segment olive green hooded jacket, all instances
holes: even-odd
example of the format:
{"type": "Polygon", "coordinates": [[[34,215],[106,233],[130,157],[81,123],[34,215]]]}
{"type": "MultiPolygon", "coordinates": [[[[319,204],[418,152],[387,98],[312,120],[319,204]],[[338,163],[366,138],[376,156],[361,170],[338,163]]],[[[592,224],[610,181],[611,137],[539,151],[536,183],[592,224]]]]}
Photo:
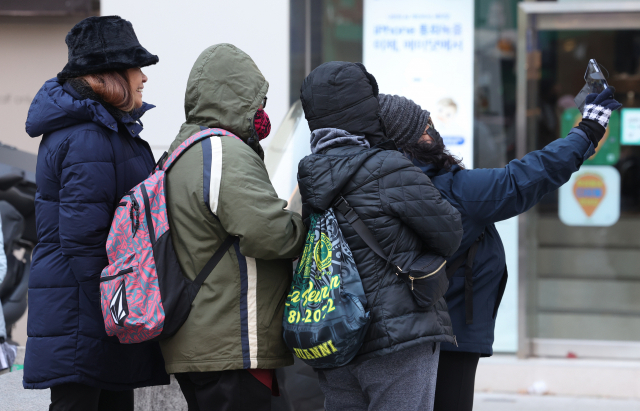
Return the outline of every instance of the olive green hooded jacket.
{"type": "Polygon", "coordinates": [[[185,275],[192,281],[230,233],[239,239],[229,250],[204,283],[193,303],[190,315],[177,334],[161,343],[167,373],[200,372],[254,368],[271,369],[293,364],[292,357],[282,340],[282,320],[285,299],[292,277],[292,257],[298,256],[304,246],[306,230],[298,214],[285,209],[287,202],[279,199],[269,179],[253,124],[253,118],[268,90],[268,83],[250,57],[231,44],[218,44],[208,48],[197,59],[189,76],[185,98],[186,120],[170,148],[170,153],[190,136],[201,131],[201,127],[226,129],[240,138],[215,136],[201,141],[187,151],[173,166],[167,177],[167,204],[173,242],[180,265],[185,275]]]}

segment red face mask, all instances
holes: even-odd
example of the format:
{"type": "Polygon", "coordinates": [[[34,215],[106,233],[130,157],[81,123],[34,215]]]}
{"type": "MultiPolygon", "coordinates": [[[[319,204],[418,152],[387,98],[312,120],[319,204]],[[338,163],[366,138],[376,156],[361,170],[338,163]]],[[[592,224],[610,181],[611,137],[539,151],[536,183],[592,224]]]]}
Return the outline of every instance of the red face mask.
{"type": "Polygon", "coordinates": [[[259,138],[259,140],[263,140],[265,138],[269,135],[271,130],[271,126],[269,118],[267,114],[263,109],[259,109],[256,113],[254,120],[254,126],[257,134],[259,138]]]}

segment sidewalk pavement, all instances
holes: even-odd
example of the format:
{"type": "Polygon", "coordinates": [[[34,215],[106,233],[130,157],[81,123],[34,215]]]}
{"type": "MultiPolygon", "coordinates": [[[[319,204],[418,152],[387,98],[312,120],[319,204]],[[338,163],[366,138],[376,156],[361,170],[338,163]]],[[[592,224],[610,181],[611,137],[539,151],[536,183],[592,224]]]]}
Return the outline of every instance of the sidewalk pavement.
{"type": "Polygon", "coordinates": [[[537,396],[514,394],[504,394],[476,393],[474,400],[474,411],[588,411],[640,411],[640,401],[636,400],[623,400],[599,398],[572,397],[552,396],[537,396]]]}
{"type": "MultiPolygon", "coordinates": [[[[0,375],[0,411],[41,411],[49,409],[50,399],[50,389],[38,390],[25,390],[22,385],[23,371],[20,370],[0,375]]],[[[172,385],[166,386],[151,387],[135,390],[135,407],[136,411],[187,411],[186,401],[184,399],[176,381],[172,378],[172,385]]]]}
{"type": "Polygon", "coordinates": [[[606,360],[551,358],[537,358],[519,359],[512,355],[494,355],[493,357],[480,359],[475,382],[475,392],[492,393],[526,393],[537,385],[541,387],[540,392],[560,396],[579,398],[585,397],[598,398],[614,398],[640,401],[640,361],[634,360],[606,360]]]}
{"type": "MultiPolygon", "coordinates": [[[[640,400],[624,400],[601,398],[569,397],[549,395],[545,396],[538,396],[511,394],[476,393],[474,407],[474,411],[615,411],[640,411],[640,400]]],[[[40,411],[48,409],[49,401],[49,390],[23,390],[22,385],[22,371],[17,371],[0,376],[0,411],[40,411]]],[[[186,405],[181,404],[185,401],[177,396],[181,395],[177,387],[163,387],[174,398],[162,400],[157,398],[152,402],[150,397],[144,402],[144,394],[136,389],[136,411],[154,411],[160,409],[164,411],[186,411],[186,405]],[[163,406],[159,407],[157,401],[161,402],[163,406]]]]}
{"type": "Polygon", "coordinates": [[[15,371],[6,374],[0,375],[0,411],[40,411],[48,409],[50,402],[50,390],[25,390],[22,386],[22,381],[23,371],[15,371]]]}

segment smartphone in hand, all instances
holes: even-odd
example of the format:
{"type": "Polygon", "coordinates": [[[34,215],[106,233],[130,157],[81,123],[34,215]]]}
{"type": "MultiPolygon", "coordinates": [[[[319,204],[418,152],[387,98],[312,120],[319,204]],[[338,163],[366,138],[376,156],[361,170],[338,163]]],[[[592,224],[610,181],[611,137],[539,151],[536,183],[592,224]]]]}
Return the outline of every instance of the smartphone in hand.
{"type": "Polygon", "coordinates": [[[580,112],[584,112],[585,102],[587,95],[593,93],[599,94],[609,87],[602,72],[595,59],[590,59],[584,77],[586,84],[575,98],[574,101],[579,108],[580,112]]]}

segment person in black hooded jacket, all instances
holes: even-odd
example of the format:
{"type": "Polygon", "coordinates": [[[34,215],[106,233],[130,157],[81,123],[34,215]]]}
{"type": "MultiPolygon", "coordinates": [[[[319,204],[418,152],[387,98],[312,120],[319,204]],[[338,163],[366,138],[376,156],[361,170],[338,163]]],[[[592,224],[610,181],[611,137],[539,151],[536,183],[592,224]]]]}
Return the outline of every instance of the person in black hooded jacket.
{"type": "Polygon", "coordinates": [[[440,342],[455,342],[446,305],[441,296],[434,306],[423,308],[417,305],[408,286],[396,276],[390,264],[406,267],[426,250],[446,257],[456,251],[462,236],[461,215],[439,193],[427,176],[398,151],[392,141],[388,141],[379,114],[378,88],[374,77],[360,63],[330,62],[318,67],[305,79],[301,88],[301,99],[311,132],[311,154],[299,163],[298,178],[303,207],[303,217],[308,226],[311,213],[321,213],[332,207],[337,196],[342,194],[390,257],[388,262],[377,256],[356,233],[342,214],[336,213],[340,228],[353,254],[367,298],[367,309],[371,314],[371,322],[360,350],[352,362],[342,367],[318,371],[320,384],[326,398],[326,410],[387,410],[393,408],[405,410],[432,410],[440,342]]]}

